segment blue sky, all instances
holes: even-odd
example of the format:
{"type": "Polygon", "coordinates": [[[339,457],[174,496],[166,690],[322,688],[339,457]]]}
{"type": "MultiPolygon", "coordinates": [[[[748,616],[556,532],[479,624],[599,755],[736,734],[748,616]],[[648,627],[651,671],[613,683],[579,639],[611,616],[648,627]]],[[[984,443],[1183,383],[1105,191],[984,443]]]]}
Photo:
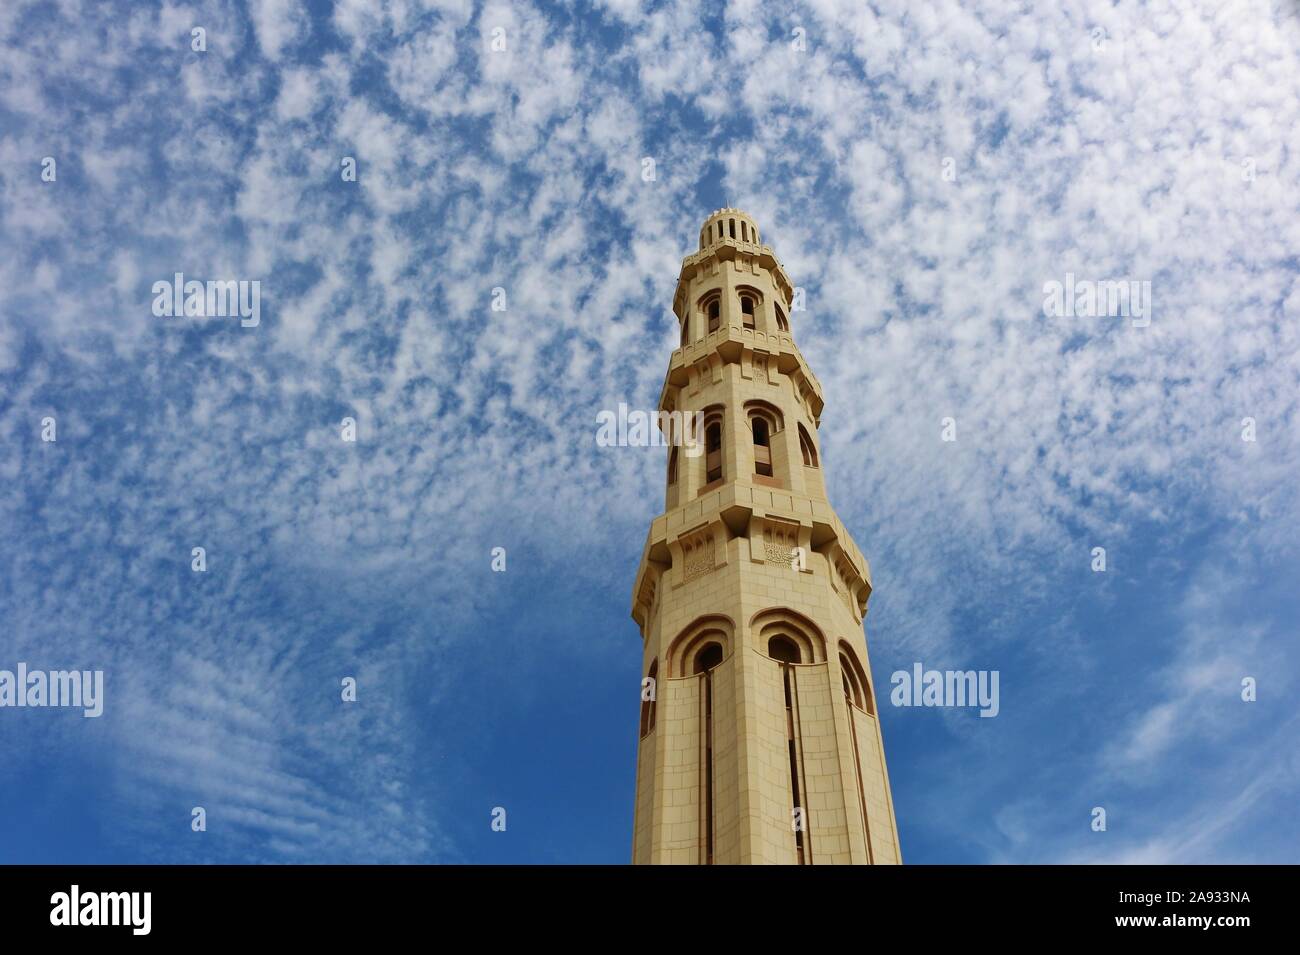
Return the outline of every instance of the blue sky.
{"type": "Polygon", "coordinates": [[[827,397],[821,436],[831,499],[874,568],[867,632],[880,699],[899,668],[999,670],[1001,713],[883,706],[882,720],[906,862],[1298,862],[1297,696],[1300,238],[1300,26],[1288,3],[1230,3],[1208,12],[1164,4],[732,3],[703,14],[694,3],[274,2],[4,4],[0,20],[0,668],[104,669],[106,712],[0,708],[0,862],[624,862],[629,860],[640,653],[628,603],[645,530],[662,505],[663,450],[596,446],[597,411],[653,407],[677,333],[669,309],[678,268],[710,211],[731,204],[751,213],[809,303],[792,328],[827,397]],[[175,274],[261,282],[261,322],[154,316],[151,287],[175,274]],[[1042,288],[1066,277],[1151,282],[1152,322],[1044,315],[1042,288]],[[357,703],[339,700],[344,676],[357,678],[357,703]],[[207,832],[190,831],[192,807],[207,809],[207,832]],[[191,571],[192,547],[206,548],[208,571],[191,571]],[[507,571],[491,572],[492,548],[506,547],[507,571]],[[1242,678],[1258,680],[1258,701],[1241,700],[1242,678]],[[1089,569],[1096,546],[1107,548],[1106,573],[1089,569]],[[357,420],[357,441],[340,440],[342,418],[357,420]],[[1107,831],[1089,828],[1095,806],[1107,809],[1107,831]]]}

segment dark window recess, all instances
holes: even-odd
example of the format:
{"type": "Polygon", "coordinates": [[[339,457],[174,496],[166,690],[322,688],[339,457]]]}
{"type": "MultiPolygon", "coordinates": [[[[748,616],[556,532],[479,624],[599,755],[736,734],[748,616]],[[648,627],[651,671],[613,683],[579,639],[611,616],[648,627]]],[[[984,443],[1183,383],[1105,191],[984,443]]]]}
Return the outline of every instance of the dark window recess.
{"type": "Polygon", "coordinates": [[[712,482],[721,478],[723,474],[722,460],[721,439],[722,428],[720,423],[714,422],[706,427],[706,483],[712,482]]]}

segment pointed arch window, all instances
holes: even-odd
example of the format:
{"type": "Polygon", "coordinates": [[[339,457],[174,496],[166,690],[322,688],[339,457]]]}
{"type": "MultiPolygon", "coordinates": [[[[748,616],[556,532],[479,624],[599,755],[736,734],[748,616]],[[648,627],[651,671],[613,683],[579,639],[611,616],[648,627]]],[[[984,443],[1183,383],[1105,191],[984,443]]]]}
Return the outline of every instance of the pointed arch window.
{"type": "Polygon", "coordinates": [[[754,470],[756,474],[768,477],[774,477],[773,453],[771,447],[771,438],[783,429],[783,419],[778,408],[763,401],[746,401],[745,410],[750,425],[753,447],[754,470]]]}
{"type": "Polygon", "coordinates": [[[846,644],[841,643],[839,657],[844,693],[847,701],[870,715],[875,715],[874,705],[870,686],[865,673],[846,644]]]}
{"type": "Polygon", "coordinates": [[[705,436],[706,468],[706,482],[710,483],[721,479],[723,475],[722,450],[722,424],[720,420],[714,420],[706,425],[705,436]]]}
{"type": "Polygon", "coordinates": [[[769,423],[766,418],[760,415],[755,415],[751,418],[754,450],[755,473],[769,477],[773,475],[770,444],[769,423]]]}
{"type": "Polygon", "coordinates": [[[739,300],[740,311],[744,327],[752,329],[756,328],[756,316],[761,311],[763,300],[763,294],[757,289],[750,286],[743,285],[736,288],[736,294],[739,300]]]}
{"type": "Polygon", "coordinates": [[[789,323],[783,310],[778,303],[775,307],[775,312],[778,329],[781,331],[789,332],[789,323]]]}
{"type": "Polygon", "coordinates": [[[800,650],[794,642],[784,635],[778,635],[770,638],[768,644],[768,655],[774,659],[786,663],[798,664],[802,662],[800,650]]]}
{"type": "Polygon", "coordinates": [[[800,448],[804,466],[816,468],[819,466],[815,445],[804,426],[801,422],[798,426],[800,448]]]}
{"type": "MultiPolygon", "coordinates": [[[[781,664],[787,732],[787,738],[792,806],[793,811],[801,811],[800,777],[798,755],[794,732],[795,721],[792,665],[802,663],[800,650],[795,642],[783,633],[771,637],[768,642],[768,655],[781,664]]],[[[794,832],[796,859],[799,864],[805,864],[807,849],[802,828],[794,832]]]]}
{"type": "Polygon", "coordinates": [[[723,646],[717,642],[710,642],[696,653],[694,661],[694,674],[701,674],[712,670],[723,662],[723,646]]]}

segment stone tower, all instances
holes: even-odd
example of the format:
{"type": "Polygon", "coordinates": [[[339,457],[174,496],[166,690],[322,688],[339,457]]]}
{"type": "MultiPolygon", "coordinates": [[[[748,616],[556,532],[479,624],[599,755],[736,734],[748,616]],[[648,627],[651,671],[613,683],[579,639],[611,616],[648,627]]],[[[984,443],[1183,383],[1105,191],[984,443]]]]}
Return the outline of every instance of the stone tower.
{"type": "Polygon", "coordinates": [[[672,306],[681,327],[680,348],[673,352],[660,399],[660,425],[669,439],[665,512],[653,520],[636,577],[631,611],[643,638],[643,677],[633,845],[633,863],[727,864],[732,863],[900,863],[901,856],[863,630],[871,583],[867,562],[828,502],[817,435],[824,395],[790,333],[794,287],[749,215],[725,208],[706,219],[697,252],[683,260],[672,306]]]}

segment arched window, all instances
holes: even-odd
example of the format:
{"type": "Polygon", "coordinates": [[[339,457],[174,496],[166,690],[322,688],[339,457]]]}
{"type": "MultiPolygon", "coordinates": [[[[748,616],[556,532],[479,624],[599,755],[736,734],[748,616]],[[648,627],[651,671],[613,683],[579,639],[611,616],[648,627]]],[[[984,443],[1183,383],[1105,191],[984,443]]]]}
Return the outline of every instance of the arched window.
{"type": "Polygon", "coordinates": [[[717,667],[723,660],[723,649],[721,644],[716,642],[709,642],[695,654],[693,673],[698,674],[705,673],[717,667]]]}
{"type": "Polygon", "coordinates": [[[785,314],[780,305],[776,303],[775,308],[775,312],[778,330],[789,332],[789,325],[785,314]]]}
{"type": "Polygon", "coordinates": [[[643,684],[640,720],[640,737],[643,738],[655,729],[657,686],[657,659],[652,662],[647,675],[649,685],[643,684]]]}
{"type": "MultiPolygon", "coordinates": [[[[784,695],[784,705],[786,710],[787,746],[793,811],[800,811],[802,806],[799,764],[794,732],[795,714],[794,680],[790,665],[802,663],[802,655],[796,642],[784,632],[769,637],[767,644],[768,655],[780,663],[784,695]]],[[[808,850],[802,830],[798,829],[794,832],[796,860],[800,864],[806,864],[808,850]]]]}
{"type": "Polygon", "coordinates": [[[730,219],[729,222],[730,229],[729,230],[730,234],[730,238],[735,239],[736,237],[736,219],[730,219]]]}
{"type": "Polygon", "coordinates": [[[668,476],[667,483],[671,486],[677,482],[678,470],[678,447],[674,446],[670,450],[668,462],[668,476]]]}
{"type": "Polygon", "coordinates": [[[722,425],[720,420],[715,420],[706,425],[705,440],[706,462],[706,484],[721,479],[723,475],[722,450],[722,425]]]}
{"type": "Polygon", "coordinates": [[[745,285],[736,287],[735,292],[738,297],[743,326],[752,329],[756,328],[756,316],[760,312],[763,301],[763,294],[756,288],[745,285]]]}
{"type": "Polygon", "coordinates": [[[753,646],[773,656],[772,649],[778,640],[787,642],[796,648],[799,663],[818,663],[826,660],[824,638],[814,624],[803,616],[787,608],[775,607],[757,613],[751,622],[755,639],[753,646]]]}
{"type": "Polygon", "coordinates": [[[756,474],[770,477],[774,477],[771,437],[783,429],[783,420],[780,410],[767,402],[759,400],[753,400],[745,403],[745,412],[749,420],[753,439],[754,467],[756,474]]]}
{"type": "Polygon", "coordinates": [[[683,318],[682,322],[680,343],[681,347],[685,347],[690,341],[690,316],[688,315],[683,318]]]}
{"type": "Polygon", "coordinates": [[[770,426],[768,420],[761,415],[756,414],[751,419],[754,450],[755,473],[769,477],[773,476],[769,430],[770,426]]]}
{"type": "Polygon", "coordinates": [[[721,313],[720,302],[721,294],[720,290],[714,290],[704,294],[698,301],[697,306],[701,319],[707,326],[707,333],[716,332],[720,327],[721,321],[721,313]]]}
{"type": "Polygon", "coordinates": [[[857,661],[856,656],[846,643],[841,642],[840,647],[839,660],[842,672],[844,693],[849,702],[871,715],[875,715],[873,699],[868,680],[865,673],[857,661]]]}
{"type": "Polygon", "coordinates": [[[799,648],[794,642],[784,635],[770,637],[768,645],[768,655],[773,658],[784,663],[798,664],[802,662],[799,648]]]}
{"type": "Polygon", "coordinates": [[[704,705],[704,713],[702,730],[703,756],[703,776],[702,783],[704,827],[705,831],[704,864],[713,864],[715,847],[714,792],[714,764],[713,679],[711,673],[723,660],[723,646],[717,642],[709,642],[698,651],[694,660],[694,674],[703,674],[701,689],[704,705]]]}
{"type": "Polygon", "coordinates": [[[702,837],[699,861],[705,864],[713,864],[715,847],[714,790],[714,764],[715,730],[713,718],[713,684],[717,667],[734,653],[735,630],[733,621],[721,615],[709,615],[698,618],[670,642],[665,659],[665,672],[672,678],[695,676],[698,680],[701,708],[699,727],[699,828],[702,837]]]}
{"type": "Polygon", "coordinates": [[[807,431],[802,423],[798,424],[799,442],[804,466],[817,468],[819,467],[817,455],[815,447],[807,431]]]}
{"type": "Polygon", "coordinates": [[[700,618],[682,631],[671,643],[665,658],[665,673],[668,678],[688,677],[716,666],[717,660],[726,658],[732,651],[734,628],[729,618],[716,615],[710,615],[700,618]],[[721,654],[711,662],[706,658],[704,666],[697,666],[697,657],[706,652],[721,654]],[[721,648],[717,651],[709,651],[711,644],[721,648]]]}

